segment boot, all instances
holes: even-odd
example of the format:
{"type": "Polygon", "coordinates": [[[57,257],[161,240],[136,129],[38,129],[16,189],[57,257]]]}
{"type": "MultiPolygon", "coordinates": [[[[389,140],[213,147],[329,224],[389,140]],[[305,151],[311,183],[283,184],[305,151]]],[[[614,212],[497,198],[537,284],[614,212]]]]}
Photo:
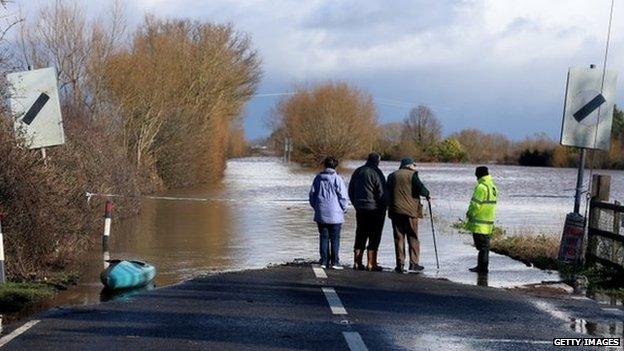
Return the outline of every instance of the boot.
{"type": "Polygon", "coordinates": [[[355,249],[354,252],[354,264],[353,269],[356,270],[363,270],[364,268],[362,261],[363,257],[363,250],[355,249]]]}
{"type": "Polygon", "coordinates": [[[367,266],[367,270],[370,271],[381,271],[384,269],[380,266],[378,266],[377,261],[377,257],[378,251],[376,250],[368,250],[367,253],[367,259],[368,257],[367,266]]]}

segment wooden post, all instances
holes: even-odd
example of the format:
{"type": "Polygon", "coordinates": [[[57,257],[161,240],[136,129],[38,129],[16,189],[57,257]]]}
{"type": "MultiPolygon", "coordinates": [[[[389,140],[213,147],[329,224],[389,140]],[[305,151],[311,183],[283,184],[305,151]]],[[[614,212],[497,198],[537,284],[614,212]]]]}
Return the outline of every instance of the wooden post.
{"type": "MultiPolygon", "coordinates": [[[[595,201],[608,201],[610,197],[610,183],[611,177],[607,175],[594,174],[592,180],[591,195],[589,211],[589,218],[587,219],[588,227],[588,232],[592,228],[597,228],[600,220],[600,210],[596,210],[591,204],[595,201]]],[[[596,255],[597,243],[596,238],[589,238],[588,236],[587,241],[586,262],[589,267],[595,263],[587,255],[588,254],[596,255]]]]}
{"type": "Polygon", "coordinates": [[[592,182],[592,189],[591,196],[592,200],[601,201],[609,201],[610,195],[610,186],[611,176],[605,175],[595,174],[597,175],[593,175],[592,182]]]}

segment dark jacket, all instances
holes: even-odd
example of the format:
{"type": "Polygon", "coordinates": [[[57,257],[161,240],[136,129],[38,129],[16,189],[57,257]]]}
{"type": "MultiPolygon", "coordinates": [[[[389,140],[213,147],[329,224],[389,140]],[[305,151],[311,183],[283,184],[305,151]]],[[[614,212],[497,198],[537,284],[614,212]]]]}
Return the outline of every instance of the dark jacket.
{"type": "Polygon", "coordinates": [[[402,168],[394,172],[388,176],[387,188],[389,199],[389,215],[396,214],[400,214],[415,218],[421,217],[422,207],[420,201],[420,196],[429,197],[429,191],[420,180],[417,172],[406,168],[402,168]]]}
{"type": "Polygon", "coordinates": [[[386,185],[386,180],[381,170],[373,164],[367,162],[364,166],[357,168],[352,175],[349,184],[349,197],[356,210],[380,210],[385,211],[387,206],[385,193],[386,185]]]}

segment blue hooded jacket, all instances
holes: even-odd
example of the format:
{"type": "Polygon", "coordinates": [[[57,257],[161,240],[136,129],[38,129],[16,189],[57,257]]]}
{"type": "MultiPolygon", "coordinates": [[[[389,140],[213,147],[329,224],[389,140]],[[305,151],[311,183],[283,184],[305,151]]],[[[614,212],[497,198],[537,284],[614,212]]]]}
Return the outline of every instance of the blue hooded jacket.
{"type": "Polygon", "coordinates": [[[346,211],[348,202],[347,193],[347,189],[344,181],[337,173],[334,169],[328,168],[316,175],[309,193],[309,203],[315,211],[314,221],[318,223],[333,224],[344,223],[344,214],[346,211]]]}

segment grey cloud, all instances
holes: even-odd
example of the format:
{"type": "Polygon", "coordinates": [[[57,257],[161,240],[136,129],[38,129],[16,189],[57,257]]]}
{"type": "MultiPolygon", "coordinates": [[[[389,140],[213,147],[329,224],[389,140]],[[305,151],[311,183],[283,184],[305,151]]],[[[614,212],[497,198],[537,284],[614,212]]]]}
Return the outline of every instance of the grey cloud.
{"type": "Polygon", "coordinates": [[[358,47],[369,47],[382,44],[387,44],[419,33],[428,32],[443,31],[458,20],[459,11],[473,4],[469,2],[447,1],[364,1],[350,0],[352,1],[328,2],[320,4],[307,16],[300,20],[301,28],[315,30],[325,34],[325,38],[322,43],[330,48],[339,47],[345,48],[358,47]]]}

